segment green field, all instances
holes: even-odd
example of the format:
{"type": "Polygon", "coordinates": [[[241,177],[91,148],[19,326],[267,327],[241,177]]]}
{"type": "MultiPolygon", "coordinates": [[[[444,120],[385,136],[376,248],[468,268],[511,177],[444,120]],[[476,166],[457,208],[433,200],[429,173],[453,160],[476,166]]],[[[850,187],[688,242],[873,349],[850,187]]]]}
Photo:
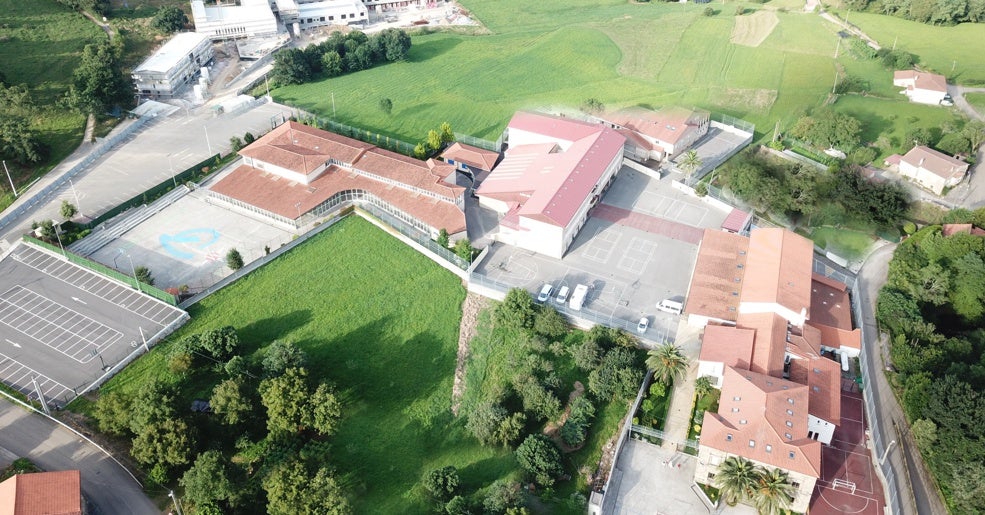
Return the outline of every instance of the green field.
{"type": "Polygon", "coordinates": [[[965,93],[964,96],[967,101],[974,107],[974,109],[984,116],[985,116],[985,93],[965,93]]]}
{"type": "MultiPolygon", "coordinates": [[[[747,119],[765,128],[780,119],[786,127],[807,110],[822,103],[834,77],[835,26],[813,15],[778,12],[779,24],[758,48],[736,45],[728,42],[735,22],[734,5],[714,6],[720,13],[706,18],[697,5],[670,3],[632,4],[621,0],[565,2],[550,0],[533,5],[520,1],[466,0],[465,4],[493,34],[434,33],[414,36],[408,60],[340,77],[275,90],[275,99],[325,115],[332,112],[331,98],[334,93],[338,121],[414,142],[443,121],[450,121],[455,131],[495,140],[517,109],[556,106],[578,107],[586,98],[599,98],[607,107],[680,105],[701,107],[747,119]],[[387,116],[377,108],[380,97],[393,100],[393,113],[387,116]]],[[[750,4],[751,9],[771,9],[776,7],[750,4]]],[[[884,80],[890,80],[889,71],[881,70],[884,80]]]]}
{"type": "Polygon", "coordinates": [[[827,227],[821,227],[811,230],[810,237],[818,246],[843,258],[850,260],[857,260],[864,257],[874,242],[873,237],[869,234],[843,228],[827,227]]]}
{"type": "Polygon", "coordinates": [[[865,97],[854,95],[840,96],[834,105],[835,109],[859,119],[863,123],[862,140],[868,142],[877,142],[882,136],[889,144],[889,148],[880,152],[880,158],[884,158],[894,153],[904,153],[913,147],[912,142],[904,142],[906,133],[914,128],[939,129],[943,123],[948,121],[960,127],[961,119],[955,109],[909,102],[904,95],[898,95],[894,98],[865,97]]]}

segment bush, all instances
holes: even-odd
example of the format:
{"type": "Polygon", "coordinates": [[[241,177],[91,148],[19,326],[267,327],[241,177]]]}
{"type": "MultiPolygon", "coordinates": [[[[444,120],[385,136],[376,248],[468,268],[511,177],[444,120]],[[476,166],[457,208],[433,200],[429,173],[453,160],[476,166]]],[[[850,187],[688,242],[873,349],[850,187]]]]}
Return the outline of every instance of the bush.
{"type": "Polygon", "coordinates": [[[243,258],[237,249],[233,248],[228,251],[226,258],[226,263],[229,268],[233,270],[238,270],[244,266],[243,258]]]}
{"type": "Polygon", "coordinates": [[[432,470],[426,474],[422,480],[422,484],[425,490],[436,499],[444,501],[450,498],[458,489],[460,485],[460,480],[457,468],[453,466],[447,466],[442,468],[432,470]]]}
{"type": "Polygon", "coordinates": [[[908,221],[903,224],[902,228],[904,233],[908,235],[911,235],[916,232],[917,228],[916,224],[908,221]]]}
{"type": "Polygon", "coordinates": [[[531,475],[536,483],[543,486],[550,486],[554,484],[556,478],[563,473],[563,469],[560,452],[555,444],[546,436],[542,434],[534,434],[527,437],[516,450],[515,455],[520,466],[531,475]]]}
{"type": "Polygon", "coordinates": [[[159,9],[152,19],[151,24],[154,28],[166,33],[176,32],[182,29],[188,22],[187,17],[179,7],[173,6],[164,6],[159,9]]]}
{"type": "Polygon", "coordinates": [[[139,266],[134,269],[134,274],[136,279],[142,283],[153,286],[154,284],[154,279],[150,270],[143,266],[139,266]]]}
{"type": "Polygon", "coordinates": [[[710,17],[715,15],[715,11],[714,9],[710,7],[706,7],[703,11],[703,15],[707,17],[710,17]]]}
{"type": "Polygon", "coordinates": [[[694,189],[695,193],[698,197],[705,197],[708,193],[708,189],[706,183],[698,183],[694,189]]]}

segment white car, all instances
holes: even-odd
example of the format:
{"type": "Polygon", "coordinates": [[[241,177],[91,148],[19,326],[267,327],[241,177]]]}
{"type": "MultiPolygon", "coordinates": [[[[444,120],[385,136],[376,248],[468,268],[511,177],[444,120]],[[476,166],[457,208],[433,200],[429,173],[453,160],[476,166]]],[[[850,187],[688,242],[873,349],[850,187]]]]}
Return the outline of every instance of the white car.
{"type": "Polygon", "coordinates": [[[644,334],[647,330],[649,325],[649,321],[648,317],[643,316],[639,321],[637,328],[637,333],[644,334]]]}
{"type": "Polygon", "coordinates": [[[569,286],[561,286],[556,297],[556,302],[559,304],[564,304],[567,300],[569,293],[569,286]]]}
{"type": "Polygon", "coordinates": [[[539,294],[537,298],[537,303],[543,303],[547,301],[550,297],[553,290],[553,286],[549,283],[545,283],[542,287],[539,294]]]}

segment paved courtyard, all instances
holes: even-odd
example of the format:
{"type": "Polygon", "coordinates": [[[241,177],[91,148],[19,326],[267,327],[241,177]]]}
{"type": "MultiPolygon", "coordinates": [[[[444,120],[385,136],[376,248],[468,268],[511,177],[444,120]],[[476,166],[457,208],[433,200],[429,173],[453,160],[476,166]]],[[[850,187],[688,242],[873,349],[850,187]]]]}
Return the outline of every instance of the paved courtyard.
{"type": "Polygon", "coordinates": [[[205,190],[197,190],[164,209],[89,257],[94,260],[129,274],[131,258],[136,266],[147,266],[155,279],[155,285],[161,288],[188,286],[192,293],[206,288],[232,272],[226,265],[225,256],[230,249],[237,248],[246,264],[265,255],[265,246],[273,250],[290,241],[294,233],[271,223],[267,223],[207,202],[205,190]]]}
{"type": "Polygon", "coordinates": [[[695,489],[693,477],[697,462],[696,457],[662,448],[646,442],[633,439],[627,439],[620,453],[606,497],[606,509],[602,515],[676,515],[681,514],[696,515],[712,513],[710,509],[701,499],[695,489]],[[616,496],[615,502],[610,504],[609,496],[616,496]]]}

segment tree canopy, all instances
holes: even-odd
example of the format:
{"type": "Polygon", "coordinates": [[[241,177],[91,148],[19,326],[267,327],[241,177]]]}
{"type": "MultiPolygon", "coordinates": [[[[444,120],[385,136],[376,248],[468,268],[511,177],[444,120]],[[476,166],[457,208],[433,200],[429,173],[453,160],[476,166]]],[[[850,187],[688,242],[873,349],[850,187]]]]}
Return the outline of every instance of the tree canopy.
{"type": "Polygon", "coordinates": [[[862,129],[861,122],[852,116],[837,112],[829,108],[823,108],[815,111],[812,115],[801,118],[790,131],[792,135],[820,148],[837,148],[848,152],[859,145],[862,129]]]}
{"type": "Polygon", "coordinates": [[[188,19],[184,12],[178,6],[162,6],[154,16],[151,22],[152,26],[163,32],[167,33],[176,32],[182,29],[188,23],[188,19]]]}
{"type": "Polygon", "coordinates": [[[112,106],[127,99],[130,93],[130,83],[123,73],[121,64],[122,44],[119,39],[86,45],[83,50],[81,61],[73,74],[73,80],[66,98],[68,105],[84,113],[98,114],[112,106]]]}

